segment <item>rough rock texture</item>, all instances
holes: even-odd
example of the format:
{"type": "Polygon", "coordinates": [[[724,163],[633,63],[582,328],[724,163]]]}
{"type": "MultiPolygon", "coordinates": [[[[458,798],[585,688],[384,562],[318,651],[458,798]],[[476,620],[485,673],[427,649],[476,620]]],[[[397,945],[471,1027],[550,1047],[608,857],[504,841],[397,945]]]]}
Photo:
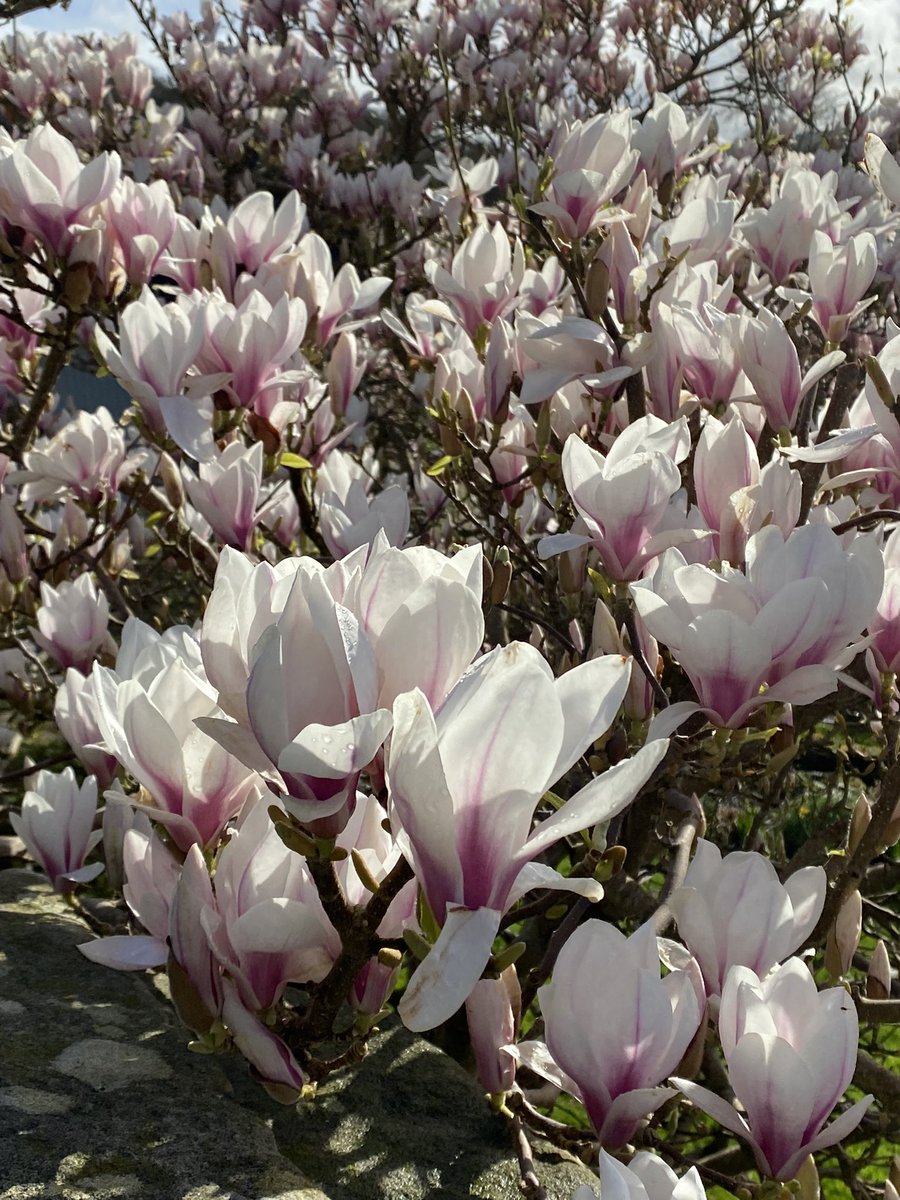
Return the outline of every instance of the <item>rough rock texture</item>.
{"type": "Polygon", "coordinates": [[[35,873],[10,869],[0,876],[0,1200],[264,1200],[326,1200],[280,1151],[268,1122],[272,1105],[245,1106],[244,1098],[255,1101],[255,1085],[236,1071],[238,1090],[223,1068],[225,1059],[200,1057],[185,1051],[187,1038],[145,975],[113,972],[88,962],[74,947],[90,938],[84,925],[35,873]]]}
{"type": "MultiPolygon", "coordinates": [[[[397,1027],[374,1038],[369,1056],[354,1072],[329,1079],[314,1098],[294,1108],[279,1108],[249,1077],[239,1058],[195,1056],[186,1051],[187,1036],[147,975],[114,972],[85,960],[74,947],[90,937],[85,927],[37,875],[24,871],[3,871],[0,882],[0,1200],[412,1200],[474,1196],[505,1200],[520,1196],[517,1171],[501,1120],[488,1114],[476,1083],[445,1054],[397,1027]]],[[[562,1162],[553,1154],[535,1156],[550,1200],[565,1200],[592,1175],[577,1162],[562,1162]]]]}

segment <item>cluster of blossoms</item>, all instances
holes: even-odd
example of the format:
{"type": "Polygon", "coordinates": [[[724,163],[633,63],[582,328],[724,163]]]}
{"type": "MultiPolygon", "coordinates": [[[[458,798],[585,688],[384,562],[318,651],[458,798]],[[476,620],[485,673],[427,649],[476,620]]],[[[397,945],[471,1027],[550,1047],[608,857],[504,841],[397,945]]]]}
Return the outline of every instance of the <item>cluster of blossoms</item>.
{"type": "Polygon", "coordinates": [[[180,103],[167,103],[129,40],[14,39],[0,49],[0,404],[0,680],[12,732],[53,721],[80,770],[36,770],[10,816],[23,845],[61,893],[89,885],[116,893],[133,931],[84,943],[87,958],[118,970],[166,969],[177,1012],[205,1050],[237,1049],[276,1100],[294,1102],[337,1038],[360,1046],[393,1006],[409,1030],[425,1033],[464,1013],[479,1077],[498,1112],[542,1129],[562,1093],[580,1101],[605,1196],[703,1198],[696,1168],[679,1180],[668,1166],[706,1136],[743,1140],[739,1172],[788,1183],[814,1154],[876,1127],[867,1094],[833,1116],[855,1074],[859,1019],[892,1020],[890,874],[900,833],[900,531],[898,98],[862,98],[839,129],[828,122],[827,86],[860,54],[860,31],[792,5],[776,25],[741,3],[717,5],[708,29],[689,5],[601,4],[580,23],[564,4],[436,4],[422,17],[407,3],[304,6],[247,0],[234,36],[211,4],[153,27],[180,103]],[[821,801],[826,831],[785,832],[808,755],[824,746],[838,763],[851,727],[865,731],[873,793],[821,801]],[[749,135],[720,142],[710,106],[740,95],[747,81],[715,58],[724,43],[754,47],[746,68],[773,90],[749,135]],[[115,381],[125,414],[64,411],[65,370],[87,364],[115,381]]]}

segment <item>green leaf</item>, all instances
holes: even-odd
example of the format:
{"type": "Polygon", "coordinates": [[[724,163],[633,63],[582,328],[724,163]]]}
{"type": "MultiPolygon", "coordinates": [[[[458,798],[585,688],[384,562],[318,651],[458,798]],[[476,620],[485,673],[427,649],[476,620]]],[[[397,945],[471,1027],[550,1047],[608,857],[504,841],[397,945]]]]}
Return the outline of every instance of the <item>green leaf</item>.
{"type": "Polygon", "coordinates": [[[296,469],[312,469],[313,464],[300,455],[293,452],[287,451],[281,454],[280,465],[287,468],[296,469]]]}
{"type": "Polygon", "coordinates": [[[443,456],[427,470],[426,474],[430,477],[436,477],[443,473],[445,469],[455,461],[458,456],[448,454],[443,456]]]}

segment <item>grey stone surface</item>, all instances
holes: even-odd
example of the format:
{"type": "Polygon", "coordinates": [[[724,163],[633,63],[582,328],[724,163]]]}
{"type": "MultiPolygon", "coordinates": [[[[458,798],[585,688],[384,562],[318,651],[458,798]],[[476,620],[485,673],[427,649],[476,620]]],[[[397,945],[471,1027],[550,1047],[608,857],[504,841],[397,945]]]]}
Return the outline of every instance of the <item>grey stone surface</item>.
{"type": "Polygon", "coordinates": [[[0,873],[0,1051],[0,1200],[239,1200],[326,1200],[296,1165],[280,1152],[269,1123],[274,1107],[267,1097],[257,1105],[257,1088],[241,1069],[226,1074],[227,1059],[198,1057],[186,1051],[187,1036],[144,975],[114,972],[85,960],[75,947],[91,937],[85,927],[36,874],[11,869],[0,873]]]}
{"type": "MultiPolygon", "coordinates": [[[[250,1078],[240,1058],[196,1056],[186,1051],[187,1035],[147,974],[114,972],[84,959],[74,947],[90,937],[86,928],[36,874],[13,870],[0,872],[0,1200],[450,1200],[471,1196],[507,1200],[519,1197],[518,1174],[503,1122],[489,1113],[475,1081],[446,1054],[397,1026],[374,1037],[368,1058],[351,1072],[334,1076],[321,1085],[316,1096],[290,1109],[276,1105],[250,1078]]],[[[577,1185],[593,1179],[585,1167],[535,1143],[536,1160],[549,1200],[569,1200],[577,1185]]]]}
{"type": "MultiPolygon", "coordinates": [[[[451,1200],[471,1196],[494,1200],[521,1200],[518,1170],[502,1118],[491,1115],[476,1081],[446,1054],[398,1026],[373,1039],[369,1055],[352,1075],[335,1075],[321,1086],[315,1098],[298,1104],[299,1121],[292,1121],[286,1112],[275,1114],[274,1131],[281,1147],[329,1192],[363,1200],[451,1200]]],[[[577,1160],[563,1161],[553,1149],[533,1139],[535,1160],[548,1200],[569,1200],[579,1184],[596,1183],[596,1178],[577,1160]]]]}

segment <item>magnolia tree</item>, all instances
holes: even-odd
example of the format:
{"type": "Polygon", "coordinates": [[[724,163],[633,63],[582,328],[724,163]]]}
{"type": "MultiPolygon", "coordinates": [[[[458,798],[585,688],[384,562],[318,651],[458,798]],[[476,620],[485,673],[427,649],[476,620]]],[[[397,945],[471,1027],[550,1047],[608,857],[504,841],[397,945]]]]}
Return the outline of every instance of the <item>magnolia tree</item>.
{"type": "Polygon", "coordinates": [[[135,2],[168,79],[154,81],[133,40],[11,35],[0,45],[0,416],[0,599],[5,737],[14,757],[1,781],[21,850],[91,919],[97,896],[119,901],[82,953],[107,969],[164,971],[194,1050],[239,1052],[274,1099],[288,1104],[364,1054],[366,1039],[390,1013],[472,1064],[496,1115],[510,1123],[528,1196],[543,1195],[528,1152],[529,1129],[581,1154],[607,1197],[703,1197],[705,1185],[815,1193],[816,1172],[857,1200],[882,1193],[900,1130],[896,979],[900,818],[900,239],[900,98],[848,80],[863,39],[839,6],[830,16],[790,0],[460,3],[247,1],[241,10],[161,17],[135,2]],[[73,365],[119,381],[126,413],[67,410],[63,370],[73,365]]]}

